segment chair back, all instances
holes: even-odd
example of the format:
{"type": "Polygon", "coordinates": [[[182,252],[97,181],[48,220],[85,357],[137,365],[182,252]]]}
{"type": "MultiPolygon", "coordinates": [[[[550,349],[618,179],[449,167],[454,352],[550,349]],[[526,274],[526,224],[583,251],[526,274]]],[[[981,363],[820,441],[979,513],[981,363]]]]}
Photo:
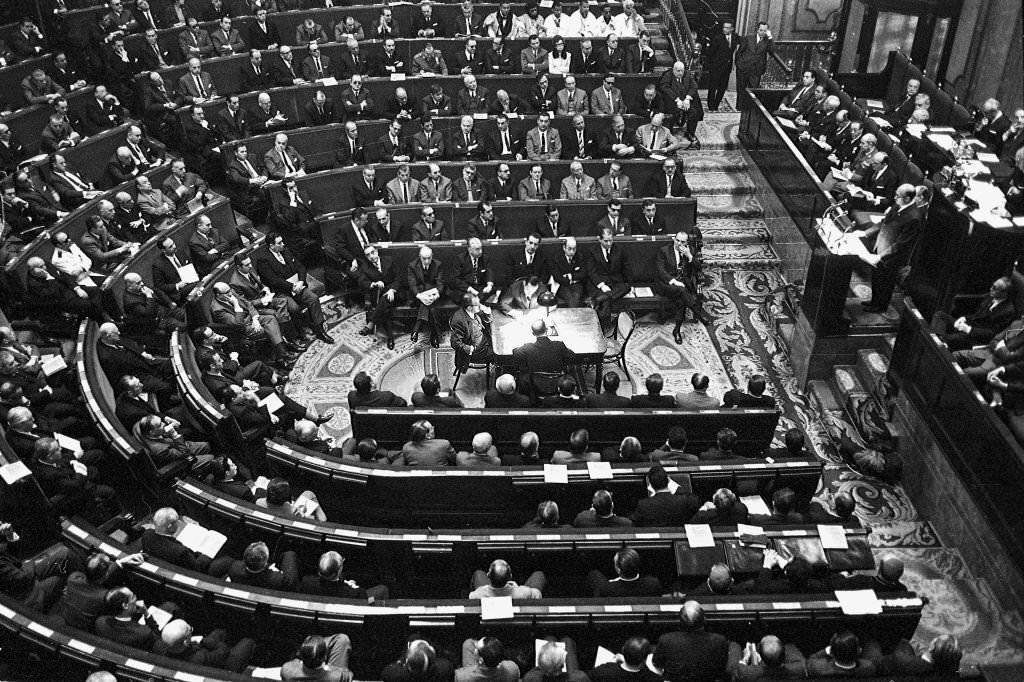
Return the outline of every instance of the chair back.
{"type": "Polygon", "coordinates": [[[635,330],[636,325],[635,316],[633,312],[629,310],[619,312],[618,316],[615,331],[618,338],[621,339],[621,345],[623,350],[635,330]]]}

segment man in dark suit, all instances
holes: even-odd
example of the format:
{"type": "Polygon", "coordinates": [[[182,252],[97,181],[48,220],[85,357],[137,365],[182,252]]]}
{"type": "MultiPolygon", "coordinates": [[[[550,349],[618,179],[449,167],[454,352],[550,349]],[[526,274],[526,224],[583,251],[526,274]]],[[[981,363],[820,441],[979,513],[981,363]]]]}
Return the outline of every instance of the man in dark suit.
{"type": "Polygon", "coordinates": [[[662,172],[653,174],[647,184],[646,196],[658,198],[679,197],[691,197],[691,191],[681,170],[677,168],[677,164],[675,158],[666,158],[662,164],[662,172]]]}
{"type": "Polygon", "coordinates": [[[989,292],[979,303],[973,312],[955,319],[944,311],[939,311],[934,314],[931,323],[931,328],[946,344],[950,351],[961,350],[988,343],[994,336],[1008,325],[1016,315],[1013,301],[1010,295],[1020,295],[1013,288],[1012,280],[1008,277],[1001,277],[991,284],[989,292]]]}
{"type": "Polygon", "coordinates": [[[290,46],[286,45],[281,45],[278,57],[271,60],[270,69],[271,76],[274,82],[275,86],[285,86],[302,84],[306,81],[302,77],[300,65],[295,62],[290,46]]]}
{"type": "MultiPolygon", "coordinates": [[[[384,185],[376,181],[376,171],[372,166],[363,167],[361,181],[352,184],[352,202],[354,206],[365,208],[373,206],[383,206],[386,202],[386,189],[384,185]]],[[[350,122],[352,126],[356,124],[350,122]]]]}
{"type": "Polygon", "coordinates": [[[454,161],[463,160],[481,160],[487,157],[484,141],[474,128],[474,121],[472,115],[463,115],[460,120],[460,128],[451,133],[448,146],[449,158],[454,161]]]}
{"type": "Polygon", "coordinates": [[[792,119],[802,116],[807,117],[815,103],[815,80],[813,72],[808,70],[803,72],[801,80],[786,96],[774,114],[778,117],[792,119]]]}
{"type": "Polygon", "coordinates": [[[338,140],[338,147],[335,153],[337,166],[344,167],[358,165],[363,165],[366,163],[364,146],[358,135],[358,127],[354,121],[349,121],[344,124],[344,132],[338,140]]]}
{"type": "Polygon", "coordinates": [[[535,340],[513,350],[513,360],[517,368],[521,371],[520,384],[530,387],[532,393],[552,395],[557,391],[558,377],[535,376],[534,373],[539,372],[562,375],[575,361],[575,354],[561,341],[552,341],[547,335],[547,325],[543,319],[536,319],[531,326],[531,331],[535,340]]]}
{"type": "Polygon", "coordinates": [[[153,261],[152,268],[154,288],[159,291],[171,301],[179,305],[184,303],[188,295],[195,287],[198,282],[191,282],[183,281],[180,270],[191,263],[186,254],[179,252],[176,244],[173,239],[166,237],[158,245],[161,254],[153,261]]]}
{"type": "Polygon", "coordinates": [[[425,114],[429,114],[434,117],[443,117],[452,116],[454,111],[451,98],[443,92],[441,86],[436,84],[430,85],[430,92],[421,99],[421,107],[425,114]]]}
{"type": "Polygon", "coordinates": [[[530,407],[532,402],[529,397],[522,393],[517,392],[517,386],[515,378],[510,374],[503,374],[495,379],[495,388],[487,391],[484,397],[484,408],[507,409],[520,409],[530,407]]]}
{"type": "Polygon", "coordinates": [[[467,251],[456,258],[453,280],[450,288],[456,300],[461,300],[467,293],[476,296],[485,301],[495,292],[494,277],[489,258],[483,251],[481,239],[473,237],[467,241],[467,251]]]}
{"type": "Polygon", "coordinates": [[[128,587],[119,587],[109,591],[104,590],[104,610],[109,615],[102,615],[97,618],[92,629],[100,636],[127,646],[147,650],[151,649],[156,640],[159,627],[147,613],[145,606],[128,587]],[[145,620],[145,624],[138,623],[140,616],[145,620]]]}
{"type": "Polygon", "coordinates": [[[360,48],[359,41],[353,37],[349,37],[346,41],[346,50],[340,52],[339,59],[338,73],[341,78],[346,78],[350,79],[354,75],[367,76],[372,68],[365,56],[361,53],[360,48]]]}
{"type": "Polygon", "coordinates": [[[476,38],[471,37],[465,40],[464,48],[453,55],[451,62],[451,68],[453,73],[460,73],[464,75],[468,75],[484,73],[483,55],[478,52],[476,38]]]}
{"type": "Polygon", "coordinates": [[[657,254],[656,263],[657,280],[652,288],[659,295],[669,299],[674,307],[675,325],[673,332],[673,337],[677,344],[682,344],[681,327],[688,310],[692,310],[696,320],[708,325],[710,321],[702,309],[697,279],[697,267],[696,258],[689,246],[689,235],[684,231],[678,231],[674,237],[672,245],[663,247],[657,254]]]}
{"type": "Polygon", "coordinates": [[[586,295],[586,284],[588,280],[587,265],[583,257],[577,253],[577,244],[575,238],[569,236],[564,242],[562,251],[556,255],[552,253],[545,263],[546,272],[550,275],[558,286],[555,296],[559,304],[564,307],[571,308],[580,307],[586,295]]]}
{"type": "Polygon", "coordinates": [[[493,358],[490,335],[490,318],[481,312],[480,298],[477,294],[465,293],[461,299],[459,309],[453,314],[450,325],[451,333],[451,345],[455,353],[455,368],[461,372],[466,372],[471,364],[490,363],[493,358]]]}
{"type": "Polygon", "coordinates": [[[319,45],[316,41],[310,41],[308,45],[308,56],[302,61],[302,71],[304,79],[310,82],[315,82],[324,79],[336,77],[330,58],[326,55],[321,53],[319,45]]]}
{"type": "Polygon", "coordinates": [[[590,290],[599,316],[604,327],[611,323],[611,301],[625,297],[629,292],[631,287],[627,280],[625,269],[625,259],[622,247],[615,248],[614,235],[610,228],[602,229],[597,247],[592,252],[588,271],[590,282],[590,290]]]}
{"type": "Polygon", "coordinates": [[[495,178],[489,183],[488,193],[492,201],[511,201],[517,199],[517,188],[516,184],[511,177],[511,168],[509,164],[504,162],[497,164],[495,178]]]}
{"type": "Polygon", "coordinates": [[[627,217],[622,216],[622,203],[620,199],[614,198],[608,201],[606,215],[597,221],[596,226],[600,232],[606,228],[610,230],[613,235],[618,236],[631,236],[632,232],[632,225],[627,217]]]}
{"type": "Polygon", "coordinates": [[[545,205],[545,215],[537,220],[535,231],[542,239],[547,239],[566,236],[572,234],[572,227],[570,223],[562,219],[558,206],[554,203],[545,205]]]}
{"type": "Polygon", "coordinates": [[[630,397],[630,407],[634,408],[657,409],[665,409],[675,407],[675,401],[674,396],[661,394],[664,385],[664,381],[662,375],[658,373],[653,373],[645,379],[646,394],[637,394],[630,397]]]}
{"type": "Polygon", "coordinates": [[[915,186],[906,183],[895,190],[895,202],[886,212],[881,222],[865,230],[860,230],[849,233],[855,237],[867,237],[875,234],[873,250],[862,257],[869,265],[873,266],[871,300],[862,308],[867,312],[882,313],[888,306],[893,292],[900,278],[906,278],[906,273],[900,271],[910,265],[912,255],[916,245],[922,222],[920,209],[915,205],[916,191],[915,186]]]}
{"type": "Polygon", "coordinates": [[[386,336],[388,349],[394,349],[394,339],[390,324],[391,313],[398,300],[398,293],[401,289],[401,283],[398,277],[398,273],[390,257],[380,255],[375,246],[368,244],[364,249],[362,257],[356,260],[357,266],[355,278],[367,306],[365,326],[360,330],[360,335],[368,336],[373,334],[378,330],[382,330],[386,336]]]}
{"type": "Polygon", "coordinates": [[[258,49],[249,50],[250,59],[243,63],[240,70],[243,92],[258,92],[267,90],[275,85],[272,73],[263,63],[262,54],[258,49]]]}
{"type": "Polygon", "coordinates": [[[670,479],[664,468],[659,464],[651,467],[646,476],[646,484],[650,496],[640,500],[630,518],[635,526],[658,527],[679,527],[688,522],[700,505],[700,500],[695,495],[679,490],[672,492],[670,479]]]}
{"type": "Polygon", "coordinates": [[[749,100],[746,95],[746,88],[759,88],[761,78],[767,69],[767,61],[769,53],[773,51],[773,38],[766,22],[759,22],[755,35],[749,35],[741,38],[735,56],[737,83],[737,98],[738,108],[743,109],[749,105],[749,100]]]}
{"type": "Polygon", "coordinates": [[[400,120],[396,119],[389,124],[388,130],[378,139],[378,147],[380,151],[381,161],[387,163],[405,163],[411,160],[411,152],[409,141],[402,135],[402,124],[400,120]]]}
{"type": "Polygon", "coordinates": [[[462,168],[462,173],[452,181],[452,200],[461,203],[485,201],[489,199],[489,187],[477,174],[476,165],[471,162],[465,162],[462,168]]]}
{"type": "Polygon", "coordinates": [[[122,375],[133,374],[141,380],[146,391],[155,394],[162,409],[169,407],[171,397],[175,390],[172,370],[169,359],[153,356],[132,340],[122,338],[116,324],[107,322],[100,326],[97,353],[101,366],[111,384],[115,386],[122,375]]]}
{"type": "Polygon", "coordinates": [[[347,397],[350,409],[358,407],[403,407],[407,406],[406,400],[396,395],[390,391],[376,390],[375,383],[372,377],[361,370],[353,379],[354,390],[349,392],[347,397]]]}
{"type": "Polygon", "coordinates": [[[266,214],[267,206],[264,194],[262,189],[268,180],[262,167],[258,171],[249,160],[247,146],[239,143],[234,149],[234,157],[228,165],[226,178],[229,197],[233,208],[244,214],[257,223],[262,222],[266,214]]]}
{"type": "Polygon", "coordinates": [[[277,203],[276,210],[278,220],[289,244],[296,252],[305,255],[311,247],[318,246],[319,238],[319,225],[316,216],[320,213],[306,192],[300,191],[294,178],[287,178],[282,183],[283,195],[277,203]]]}
{"type": "Polygon", "coordinates": [[[727,20],[722,23],[721,31],[712,35],[707,55],[708,70],[709,74],[707,103],[710,111],[717,111],[728,87],[729,80],[734,64],[735,54],[739,44],[739,37],[734,34],[734,22],[727,20]]]}
{"type": "Polygon", "coordinates": [[[487,140],[487,152],[490,159],[495,160],[522,160],[524,156],[524,144],[521,138],[513,133],[509,128],[507,115],[498,114],[496,118],[496,130],[489,134],[487,140]]]}
{"type": "Polygon", "coordinates": [[[729,652],[729,640],[720,634],[707,632],[704,627],[704,611],[698,602],[692,600],[684,602],[680,613],[681,631],[665,633],[659,637],[652,660],[653,664],[664,671],[665,680],[695,680],[707,681],[725,678],[727,672],[729,652]]]}
{"type": "Polygon", "coordinates": [[[1011,124],[1010,120],[1001,110],[1000,102],[993,98],[988,98],[981,107],[982,118],[974,124],[975,137],[990,147],[997,156],[1002,154],[1004,142],[1004,135],[1010,128],[1011,124]]]}
{"type": "Polygon", "coordinates": [[[524,248],[513,252],[508,256],[505,265],[504,272],[508,278],[506,285],[520,278],[528,278],[534,276],[544,278],[544,263],[538,252],[542,237],[536,233],[532,233],[524,239],[524,248]]]}
{"type": "Polygon", "coordinates": [[[730,389],[723,397],[723,407],[756,408],[774,408],[776,404],[775,397],[764,395],[766,388],[766,381],[764,375],[754,374],[748,379],[747,392],[736,389],[730,389]]]}
{"type": "Polygon", "coordinates": [[[276,49],[280,45],[282,41],[276,26],[273,22],[268,21],[267,10],[265,7],[259,7],[255,13],[256,20],[248,26],[248,45],[252,48],[258,50],[265,50],[276,49]]]}
{"type": "Polygon", "coordinates": [[[277,570],[270,570],[270,551],[264,542],[253,542],[243,552],[242,559],[233,561],[229,568],[228,573],[232,583],[285,591],[294,590],[298,585],[301,576],[298,558],[294,551],[285,551],[275,563],[277,570]]]}
{"type": "Polygon", "coordinates": [[[698,122],[705,116],[697,87],[697,83],[692,73],[688,71],[684,62],[676,61],[671,70],[664,72],[659,79],[659,91],[662,97],[662,101],[674,110],[674,123],[673,128],[678,127],[683,129],[691,143],[688,149],[700,149],[700,144],[696,137],[696,130],[698,122]]]}
{"type": "Polygon", "coordinates": [[[430,247],[424,246],[419,249],[418,258],[409,263],[407,270],[408,289],[418,303],[416,324],[411,336],[412,343],[416,343],[424,326],[428,329],[431,347],[438,348],[440,341],[440,326],[438,304],[445,292],[446,284],[442,273],[441,262],[433,257],[433,252],[430,247]]]}
{"type": "Polygon", "coordinates": [[[584,397],[585,407],[596,409],[618,409],[630,406],[630,397],[618,395],[621,379],[615,371],[608,371],[602,377],[602,393],[589,392],[584,397]]]}
{"type": "Polygon", "coordinates": [[[409,97],[407,89],[398,86],[395,90],[393,95],[389,97],[382,111],[382,117],[389,120],[399,119],[403,122],[421,118],[421,107],[419,103],[409,97]]]}
{"type": "Polygon", "coordinates": [[[260,277],[273,292],[293,297],[305,310],[314,336],[325,343],[333,345],[334,339],[327,333],[324,316],[318,296],[322,293],[322,285],[315,281],[311,287],[305,268],[286,247],[283,236],[277,233],[271,232],[266,235],[266,244],[261,255],[257,260],[257,271],[260,277]]]}

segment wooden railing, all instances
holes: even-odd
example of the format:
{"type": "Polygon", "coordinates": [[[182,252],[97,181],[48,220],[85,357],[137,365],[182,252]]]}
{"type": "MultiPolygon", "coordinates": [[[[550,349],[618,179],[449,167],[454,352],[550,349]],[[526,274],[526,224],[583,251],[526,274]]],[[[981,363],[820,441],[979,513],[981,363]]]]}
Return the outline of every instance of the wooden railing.
{"type": "Polygon", "coordinates": [[[776,88],[787,87],[798,81],[804,71],[820,68],[827,72],[831,70],[830,43],[826,41],[775,41],[773,49],[776,59],[768,59],[768,68],[761,81],[761,88],[776,88]]]}

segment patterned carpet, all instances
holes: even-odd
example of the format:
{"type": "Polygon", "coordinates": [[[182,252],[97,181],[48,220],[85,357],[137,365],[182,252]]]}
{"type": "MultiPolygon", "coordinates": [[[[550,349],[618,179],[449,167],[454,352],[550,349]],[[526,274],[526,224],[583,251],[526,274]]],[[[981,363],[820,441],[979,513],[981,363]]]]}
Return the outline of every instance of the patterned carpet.
{"type": "MultiPolygon", "coordinates": [[[[932,526],[919,516],[901,487],[858,474],[842,464],[827,437],[822,420],[835,417],[819,414],[797,384],[783,341],[776,333],[769,295],[784,285],[768,227],[779,218],[765,219],[764,195],[745,170],[745,158],[735,141],[737,114],[708,114],[699,131],[705,149],[685,155],[687,174],[699,203],[699,223],[705,237],[707,311],[714,321],[708,328],[692,323],[683,325],[684,344],[678,345],[671,339],[671,323],[658,325],[651,317],[641,319],[630,345],[627,364],[634,391],[641,390],[644,377],[657,370],[666,378],[666,393],[688,389],[691,372],[702,371],[712,378],[711,392],[719,396],[731,387],[744,385],[748,376],[756,371],[769,377],[769,393],[777,397],[782,411],[776,442],[788,428],[797,427],[807,433],[813,450],[827,463],[817,498],[825,502],[838,491],[850,492],[857,501],[857,516],[872,530],[870,537],[877,559],[890,553],[901,557],[906,565],[905,584],[930,599],[913,643],[923,648],[938,632],[956,633],[965,651],[965,663],[1024,661],[1024,617],[1002,609],[985,582],[972,576],[957,551],[945,548],[932,526]]],[[[336,342],[332,347],[317,342],[297,362],[287,392],[299,401],[313,404],[320,412],[333,409],[335,414],[323,431],[337,440],[349,435],[349,418],[343,404],[353,376],[361,370],[379,378],[380,385],[408,398],[425,371],[437,371],[445,387],[451,387],[452,353],[444,345],[437,351],[412,346],[407,335],[398,337],[394,352],[375,339],[358,335],[364,316],[332,301],[325,306],[336,342]]],[[[481,405],[484,383],[483,371],[472,371],[460,381],[458,393],[469,407],[481,405]]]]}

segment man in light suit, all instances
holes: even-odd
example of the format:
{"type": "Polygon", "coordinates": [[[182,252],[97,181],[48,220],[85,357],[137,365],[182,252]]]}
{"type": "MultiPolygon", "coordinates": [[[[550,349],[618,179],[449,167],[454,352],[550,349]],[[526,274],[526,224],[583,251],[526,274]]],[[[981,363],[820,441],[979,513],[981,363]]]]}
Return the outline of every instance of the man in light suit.
{"type": "Polygon", "coordinates": [[[575,76],[567,75],[565,79],[565,86],[556,93],[556,113],[559,115],[571,116],[575,114],[590,114],[590,108],[586,94],[583,90],[577,89],[575,76]]]}
{"type": "Polygon", "coordinates": [[[531,166],[528,178],[521,180],[518,185],[518,193],[520,201],[546,201],[551,198],[550,187],[550,182],[547,178],[543,178],[543,166],[538,163],[531,166]]]}
{"type": "Polygon", "coordinates": [[[651,123],[638,127],[635,136],[635,145],[639,156],[648,157],[654,154],[670,157],[674,157],[676,151],[683,145],[664,125],[665,114],[658,112],[651,117],[651,123]]]}
{"type": "Polygon", "coordinates": [[[218,93],[210,74],[201,70],[201,61],[197,56],[188,60],[188,72],[179,78],[177,91],[184,101],[189,104],[201,103],[216,98],[218,93]]]}
{"type": "Polygon", "coordinates": [[[621,90],[615,87],[615,76],[609,73],[604,76],[602,85],[592,91],[590,98],[590,111],[596,115],[626,114],[626,108],[622,97],[621,90]]]}
{"type": "Polygon", "coordinates": [[[528,75],[535,76],[539,73],[546,73],[548,69],[548,51],[540,46],[540,38],[534,35],[530,37],[528,47],[522,49],[520,56],[521,73],[528,75]]]}
{"type": "Polygon", "coordinates": [[[264,163],[269,179],[278,180],[291,177],[300,177],[305,175],[304,167],[305,163],[304,159],[293,147],[288,144],[288,135],[279,132],[275,137],[274,147],[264,154],[264,163]]]}
{"type": "Polygon", "coordinates": [[[633,190],[629,176],[622,172],[622,163],[617,160],[610,162],[608,173],[597,180],[597,198],[608,200],[612,199],[633,198],[633,190]]]}
{"type": "Polygon", "coordinates": [[[557,131],[550,127],[550,115],[546,112],[542,112],[537,119],[537,126],[527,132],[526,143],[527,159],[534,161],[547,161],[560,159],[562,150],[561,140],[557,131]]]}
{"type": "Polygon", "coordinates": [[[743,109],[749,106],[749,99],[746,95],[746,88],[759,88],[761,78],[767,69],[768,54],[773,52],[773,38],[766,22],[759,22],[755,35],[749,35],[741,38],[735,56],[737,83],[737,101],[739,108],[743,109]]]}
{"type": "Polygon", "coordinates": [[[597,184],[593,177],[584,173],[583,164],[578,160],[574,160],[570,165],[570,175],[561,181],[560,199],[579,200],[587,200],[597,198],[597,184]]]}
{"type": "Polygon", "coordinates": [[[428,167],[428,173],[426,178],[420,183],[416,200],[422,203],[448,202],[452,200],[452,181],[442,174],[440,165],[436,163],[430,163],[428,167]]]}
{"type": "Polygon", "coordinates": [[[417,201],[420,190],[420,182],[410,177],[410,166],[406,163],[402,163],[398,168],[396,177],[386,183],[385,187],[388,195],[387,202],[394,205],[405,204],[417,201]]]}

